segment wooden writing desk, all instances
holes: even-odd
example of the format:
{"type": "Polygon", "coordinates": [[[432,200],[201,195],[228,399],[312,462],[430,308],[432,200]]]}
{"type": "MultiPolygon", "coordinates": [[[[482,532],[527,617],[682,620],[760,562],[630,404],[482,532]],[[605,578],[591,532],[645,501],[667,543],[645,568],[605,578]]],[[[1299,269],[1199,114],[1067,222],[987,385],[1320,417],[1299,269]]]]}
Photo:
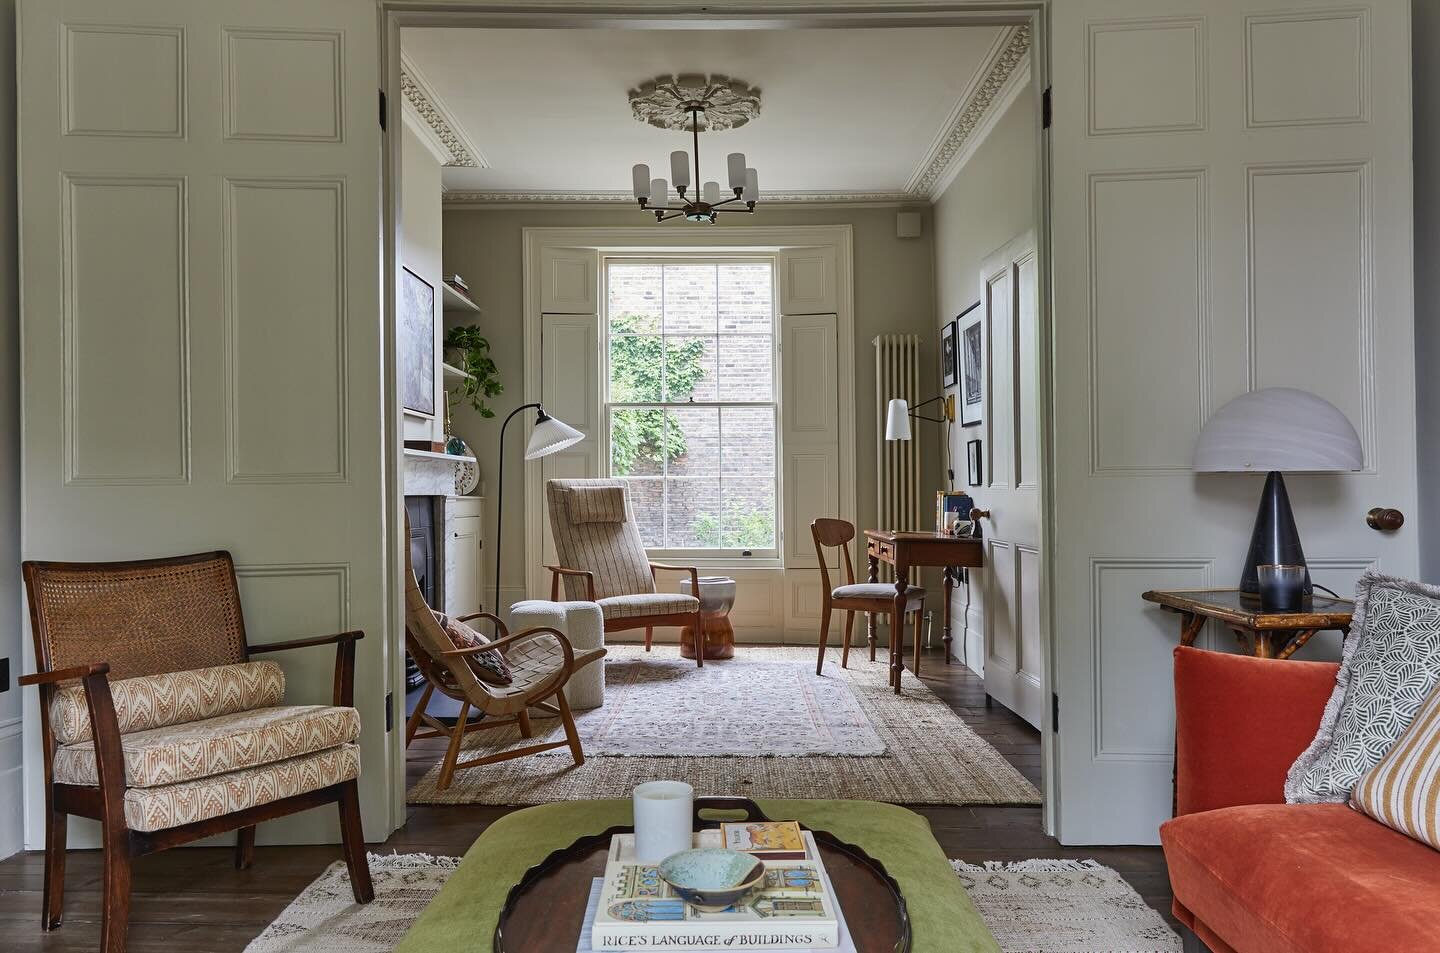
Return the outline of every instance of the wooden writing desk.
{"type": "Polygon", "coordinates": [[[1181,616],[1181,645],[1192,646],[1208,618],[1216,619],[1234,632],[1242,648],[1257,657],[1288,659],[1318,631],[1335,629],[1348,636],[1354,604],[1347,600],[1332,598],[1317,593],[1307,600],[1301,612],[1290,613],[1261,611],[1258,597],[1232,589],[1220,590],[1146,591],[1141,597],[1181,616]]]}
{"type": "MultiPolygon", "coordinates": [[[[899,695],[903,660],[903,626],[895,622],[904,618],[905,596],[912,568],[934,566],[944,568],[943,637],[946,664],[950,664],[951,628],[950,593],[959,576],[958,568],[978,568],[983,566],[983,545],[980,539],[955,537],[929,532],[905,532],[867,529],[868,581],[877,583],[879,563],[883,561],[894,566],[896,595],[894,612],[891,617],[890,683],[895,693],[899,695]]],[[[876,639],[874,615],[868,619],[867,632],[870,646],[874,646],[876,639]]]]}

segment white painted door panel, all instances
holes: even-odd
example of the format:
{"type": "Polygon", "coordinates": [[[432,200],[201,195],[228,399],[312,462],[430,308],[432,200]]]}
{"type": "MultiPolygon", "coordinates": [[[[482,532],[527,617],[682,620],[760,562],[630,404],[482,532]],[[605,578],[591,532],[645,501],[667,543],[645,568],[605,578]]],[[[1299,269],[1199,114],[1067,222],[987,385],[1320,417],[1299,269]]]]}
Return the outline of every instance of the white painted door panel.
{"type": "Polygon", "coordinates": [[[986,647],[984,677],[986,693],[1038,728],[1042,720],[1044,662],[1040,626],[1040,501],[1038,475],[1038,317],[1036,291],[1036,244],[1032,232],[1005,244],[985,260],[980,276],[985,365],[984,422],[979,432],[985,435],[982,488],[975,491],[981,507],[992,515],[981,523],[985,533],[986,567],[974,574],[979,578],[986,647]]]}
{"type": "MultiPolygon", "coordinates": [[[[541,471],[537,487],[540,494],[541,542],[542,565],[559,563],[544,497],[544,482],[551,479],[593,478],[602,475],[604,427],[602,419],[598,315],[593,314],[545,314],[542,318],[542,403],[549,414],[582,432],[586,438],[564,450],[532,463],[541,471]]],[[[537,594],[549,592],[549,574],[531,566],[530,592],[537,594]]],[[[526,435],[532,417],[527,415],[526,435]]]]}
{"type": "MultiPolygon", "coordinates": [[[[1053,583],[1059,724],[1056,740],[1059,786],[1058,835],[1066,843],[1154,843],[1172,802],[1173,716],[1170,669],[1178,623],[1138,598],[1145,589],[1235,585],[1261,486],[1261,476],[1191,473],[1192,443],[1209,414],[1248,389],[1279,384],[1307,388],[1337,403],[1356,425],[1365,448],[1366,470],[1357,474],[1291,476],[1292,499],[1316,580],[1343,591],[1370,564],[1406,576],[1418,570],[1414,531],[1383,536],[1364,525],[1364,512],[1379,504],[1412,512],[1416,501],[1413,362],[1382,357],[1410,354],[1413,346],[1408,3],[1296,4],[1291,0],[1070,0],[1053,6],[1053,169],[1055,485],[1053,583]]],[[[1304,654],[1335,653],[1337,642],[1316,640],[1304,654]]]]}
{"type": "MultiPolygon", "coordinates": [[[[375,108],[378,46],[374,8],[351,0],[223,0],[199,4],[177,0],[66,0],[20,6],[20,128],[24,433],[23,554],[28,559],[113,560],[228,548],[236,560],[249,637],[255,644],[361,628],[355,695],[363,720],[362,803],[369,840],[389,834],[393,776],[384,711],[391,655],[387,652],[382,356],[379,256],[379,131],[375,108]]],[[[317,648],[281,656],[292,703],[329,702],[333,651],[317,648]]],[[[36,694],[26,694],[27,847],[42,846],[36,694]]],[[[261,841],[299,842],[337,839],[333,810],[265,824],[261,841]]],[[[72,827],[72,846],[86,843],[90,832],[72,827]]],[[[35,667],[27,639],[25,669],[35,667]]]]}

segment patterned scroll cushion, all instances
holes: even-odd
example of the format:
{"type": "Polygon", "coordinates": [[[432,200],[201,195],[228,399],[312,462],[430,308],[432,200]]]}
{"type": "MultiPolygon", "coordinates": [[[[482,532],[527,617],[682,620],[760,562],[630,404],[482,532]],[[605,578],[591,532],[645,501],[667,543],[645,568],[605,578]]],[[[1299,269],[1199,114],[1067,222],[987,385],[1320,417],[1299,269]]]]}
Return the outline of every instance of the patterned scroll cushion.
{"type": "MultiPolygon", "coordinates": [[[[354,708],[322,706],[285,706],[245,711],[123,735],[121,741],[128,787],[156,787],[207,777],[289,759],[357,740],[360,732],[360,717],[354,708]]],[[[56,749],[53,774],[57,782],[93,786],[99,783],[93,742],[84,742],[56,749]]]]}
{"type": "Polygon", "coordinates": [[[605,619],[631,618],[649,616],[694,613],[699,609],[699,601],[691,596],[675,593],[656,592],[624,596],[616,596],[597,600],[605,619]]]}
{"type": "Polygon", "coordinates": [[[1356,783],[1381,761],[1413,721],[1423,702],[1440,681],[1440,588],[1373,573],[1366,573],[1358,583],[1351,634],[1345,641],[1341,667],[1314,740],[1292,765],[1285,784],[1286,801],[1293,803],[1347,802],[1356,783]]]}
{"type": "MultiPolygon", "coordinates": [[[[284,673],[277,663],[266,660],[129,678],[110,682],[110,688],[121,734],[129,733],[258,708],[278,705],[283,701],[285,684],[284,673]]],[[[64,745],[90,740],[92,736],[84,688],[78,684],[65,687],[56,692],[51,705],[51,725],[57,744],[64,745]]]]}
{"type": "MultiPolygon", "coordinates": [[[[464,656],[465,660],[479,680],[496,685],[509,685],[512,680],[512,674],[504,656],[498,649],[464,656]]],[[[450,618],[445,614],[432,609],[432,614],[456,649],[468,649],[490,643],[489,639],[468,625],[450,618]]]]}
{"type": "Polygon", "coordinates": [[[128,789],[125,794],[124,807],[127,824],[131,830],[150,832],[210,819],[329,786],[358,777],[360,770],[359,745],[346,744],[287,760],[229,773],[160,787],[128,789]]]}
{"type": "MultiPolygon", "coordinates": [[[[628,518],[618,522],[576,522],[571,515],[570,498],[574,493],[588,494],[600,489],[619,490],[624,501],[626,483],[611,479],[548,480],[546,486],[547,508],[560,565],[567,568],[588,571],[593,574],[596,599],[655,592],[655,584],[648,557],[636,521],[628,518]]],[[[588,599],[584,578],[566,575],[563,580],[567,597],[573,600],[588,599]]]]}

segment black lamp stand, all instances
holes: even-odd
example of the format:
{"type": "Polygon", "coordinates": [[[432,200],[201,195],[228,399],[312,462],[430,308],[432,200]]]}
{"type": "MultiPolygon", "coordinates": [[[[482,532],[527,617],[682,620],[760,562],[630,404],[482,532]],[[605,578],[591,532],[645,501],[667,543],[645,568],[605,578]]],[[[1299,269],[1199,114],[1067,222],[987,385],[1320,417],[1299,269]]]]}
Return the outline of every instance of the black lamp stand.
{"type": "MultiPolygon", "coordinates": [[[[1270,564],[1307,566],[1283,478],[1279,471],[1271,471],[1267,476],[1241,578],[1240,589],[1244,593],[1258,594],[1259,589],[1257,566],[1270,564]]],[[[1312,583],[1307,567],[1302,590],[1304,596],[1313,595],[1312,583]]]]}

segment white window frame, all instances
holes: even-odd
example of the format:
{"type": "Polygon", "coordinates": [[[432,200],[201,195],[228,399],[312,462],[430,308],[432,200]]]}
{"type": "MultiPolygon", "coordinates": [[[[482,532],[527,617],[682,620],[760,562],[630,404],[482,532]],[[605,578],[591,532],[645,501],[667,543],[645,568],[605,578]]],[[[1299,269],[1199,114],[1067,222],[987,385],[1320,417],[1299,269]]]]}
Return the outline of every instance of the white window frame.
{"type": "MultiPolygon", "coordinates": [[[[599,292],[600,408],[601,470],[607,476],[614,476],[611,470],[610,420],[612,408],[655,409],[664,410],[671,407],[755,408],[769,405],[772,409],[775,445],[773,483],[775,537],[771,547],[760,549],[725,548],[647,548],[647,554],[656,561],[679,560],[691,565],[704,566],[742,562],[746,565],[771,566],[781,565],[784,520],[781,478],[783,470],[782,433],[781,325],[777,257],[774,253],[720,253],[714,254],[638,252],[602,254],[600,258],[600,283],[599,292]],[[699,265],[764,262],[771,267],[771,401],[706,401],[625,403],[608,401],[610,364],[609,303],[609,266],[614,263],[671,265],[684,264],[699,265]]],[[[721,448],[723,472],[723,422],[721,448]]]]}

